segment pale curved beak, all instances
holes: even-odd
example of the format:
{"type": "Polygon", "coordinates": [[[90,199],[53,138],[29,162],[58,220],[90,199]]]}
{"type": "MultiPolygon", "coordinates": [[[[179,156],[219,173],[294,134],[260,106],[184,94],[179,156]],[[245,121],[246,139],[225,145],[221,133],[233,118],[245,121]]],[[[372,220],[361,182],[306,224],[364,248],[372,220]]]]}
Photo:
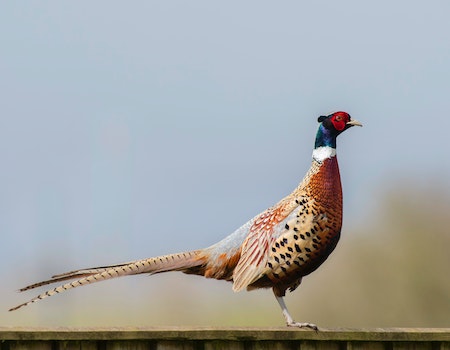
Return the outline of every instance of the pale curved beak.
{"type": "Polygon", "coordinates": [[[358,126],[362,127],[363,125],[358,121],[353,119],[346,123],[346,125],[351,126],[358,126]]]}

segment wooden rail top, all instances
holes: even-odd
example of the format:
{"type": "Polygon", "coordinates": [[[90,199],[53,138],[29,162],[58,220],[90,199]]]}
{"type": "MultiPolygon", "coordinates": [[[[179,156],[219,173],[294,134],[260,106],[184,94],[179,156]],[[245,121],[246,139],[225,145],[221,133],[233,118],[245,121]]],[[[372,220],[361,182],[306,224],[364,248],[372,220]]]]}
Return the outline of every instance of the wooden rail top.
{"type": "Polygon", "coordinates": [[[157,339],[175,340],[179,339],[202,340],[213,340],[217,339],[224,340],[339,340],[343,341],[350,340],[360,341],[375,340],[410,341],[450,341],[450,328],[384,328],[350,329],[343,328],[335,329],[321,329],[317,331],[285,327],[244,328],[176,327],[166,327],[162,328],[156,327],[109,327],[105,328],[89,327],[84,328],[68,327],[43,328],[15,327],[0,327],[0,340],[134,340],[157,339]]]}
{"type": "Polygon", "coordinates": [[[7,349],[26,349],[30,348],[49,349],[66,349],[70,348],[85,349],[117,349],[124,348],[131,349],[135,348],[144,349],[321,349],[415,349],[450,350],[450,328],[382,328],[360,329],[322,329],[317,332],[309,330],[286,328],[209,328],[205,327],[129,328],[34,328],[0,327],[0,350],[7,349]]]}

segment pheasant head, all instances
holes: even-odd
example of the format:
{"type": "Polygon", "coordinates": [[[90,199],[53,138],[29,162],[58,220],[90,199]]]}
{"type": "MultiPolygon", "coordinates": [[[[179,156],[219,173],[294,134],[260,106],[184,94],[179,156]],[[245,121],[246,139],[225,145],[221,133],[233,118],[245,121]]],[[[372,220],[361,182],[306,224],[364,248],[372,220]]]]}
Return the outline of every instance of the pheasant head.
{"type": "Polygon", "coordinates": [[[336,143],[336,139],[339,134],[353,126],[362,126],[362,124],[356,120],[352,119],[348,113],[342,111],[338,111],[326,116],[321,116],[318,118],[319,126],[316,136],[314,152],[313,153],[313,158],[320,161],[331,156],[335,155],[336,143]]]}

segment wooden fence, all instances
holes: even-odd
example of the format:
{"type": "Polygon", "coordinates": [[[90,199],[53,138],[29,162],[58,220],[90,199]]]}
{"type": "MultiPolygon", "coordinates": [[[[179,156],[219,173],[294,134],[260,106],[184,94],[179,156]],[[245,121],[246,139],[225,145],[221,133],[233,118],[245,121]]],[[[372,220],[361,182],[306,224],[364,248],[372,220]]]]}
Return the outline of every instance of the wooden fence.
{"type": "Polygon", "coordinates": [[[404,329],[400,328],[378,329],[324,329],[317,332],[308,330],[281,328],[229,328],[225,329],[209,328],[98,328],[0,328],[0,350],[73,350],[120,350],[124,349],[153,350],[211,350],[222,349],[251,350],[255,349],[292,350],[323,350],[327,349],[342,350],[450,350],[450,329],[404,329]]]}

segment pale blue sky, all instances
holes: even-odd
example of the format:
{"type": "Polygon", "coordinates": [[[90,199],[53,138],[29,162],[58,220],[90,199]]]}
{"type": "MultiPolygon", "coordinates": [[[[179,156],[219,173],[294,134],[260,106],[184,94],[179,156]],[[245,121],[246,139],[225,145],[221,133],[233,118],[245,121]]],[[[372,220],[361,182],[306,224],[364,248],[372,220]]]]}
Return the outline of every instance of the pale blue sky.
{"type": "Polygon", "coordinates": [[[10,306],[14,288],[71,268],[112,263],[207,246],[222,238],[257,213],[273,204],[297,185],[309,167],[318,115],[343,109],[365,125],[346,132],[337,143],[344,188],[345,223],[349,227],[370,217],[379,193],[396,181],[448,184],[450,172],[448,145],[450,98],[450,1],[351,1],[279,2],[257,1],[139,1],[9,2],[0,4],[0,160],[0,229],[2,236],[0,261],[11,270],[2,269],[2,310],[10,306]]]}

